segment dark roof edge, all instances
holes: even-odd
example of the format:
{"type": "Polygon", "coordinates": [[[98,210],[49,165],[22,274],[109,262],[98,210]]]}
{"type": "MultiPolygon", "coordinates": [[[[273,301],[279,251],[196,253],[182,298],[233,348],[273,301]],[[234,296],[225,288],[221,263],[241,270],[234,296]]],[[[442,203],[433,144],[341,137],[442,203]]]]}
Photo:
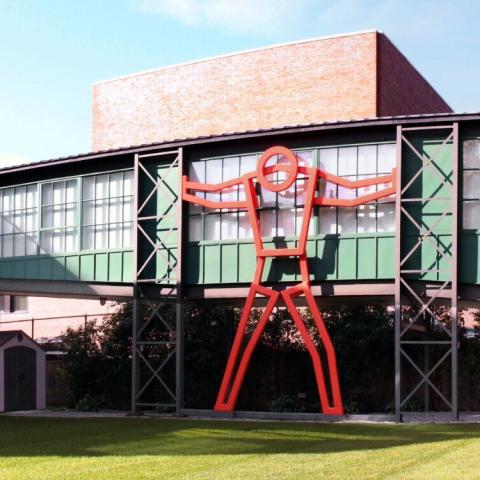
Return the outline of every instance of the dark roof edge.
{"type": "Polygon", "coordinates": [[[403,124],[420,124],[476,120],[480,120],[480,112],[472,113],[446,113],[396,116],[380,117],[367,119],[349,120],[303,125],[278,127],[240,132],[235,132],[209,136],[204,136],[132,146],[75,155],[14,166],[0,168],[0,175],[9,173],[82,161],[145,152],[155,150],[160,151],[187,146],[230,141],[248,138],[259,138],[283,134],[301,133],[328,130],[377,126],[393,126],[403,124]]]}

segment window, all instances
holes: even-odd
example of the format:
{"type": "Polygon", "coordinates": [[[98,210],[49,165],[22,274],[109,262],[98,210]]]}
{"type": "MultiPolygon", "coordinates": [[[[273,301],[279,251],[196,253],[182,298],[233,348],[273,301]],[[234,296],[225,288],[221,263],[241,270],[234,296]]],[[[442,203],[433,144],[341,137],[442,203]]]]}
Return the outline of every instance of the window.
{"type": "MultiPolygon", "coordinates": [[[[327,172],[353,180],[390,174],[396,163],[396,151],[395,144],[373,144],[367,145],[322,148],[296,151],[300,165],[315,166],[327,172]]],[[[394,231],[394,202],[390,199],[354,208],[322,207],[315,209],[315,216],[319,218],[310,222],[310,234],[316,233],[323,234],[385,232],[394,231]]],[[[299,235],[302,225],[303,207],[305,200],[306,179],[299,176],[296,182],[286,191],[276,193],[258,186],[260,229],[262,237],[287,237],[299,235]]],[[[240,239],[252,239],[252,231],[247,213],[243,211],[214,210],[189,203],[189,241],[240,239]]],[[[191,163],[189,173],[191,179],[198,182],[217,183],[231,179],[257,168],[258,154],[250,155],[211,159],[191,163]]],[[[354,198],[358,195],[368,194],[376,190],[376,186],[362,188],[357,191],[342,187],[322,179],[319,183],[320,195],[332,198],[354,198]]],[[[245,198],[242,188],[236,188],[228,192],[216,193],[207,193],[206,197],[216,201],[220,200],[229,201],[245,198]]],[[[272,181],[282,181],[272,175],[272,181]]],[[[197,192],[197,196],[206,196],[201,192],[197,192]]]]}
{"type": "MultiPolygon", "coordinates": [[[[351,180],[361,179],[390,174],[396,163],[396,151],[395,144],[380,144],[376,145],[364,145],[334,148],[319,149],[319,168],[326,171],[351,180]]],[[[339,207],[322,207],[318,209],[319,220],[318,233],[323,234],[366,233],[394,231],[394,215],[395,203],[391,198],[353,208],[339,207]]],[[[377,186],[360,188],[356,191],[321,180],[319,186],[321,195],[333,198],[340,198],[349,199],[376,191],[377,186]]],[[[385,187],[379,185],[380,189],[385,187]]]]}
{"type": "Polygon", "coordinates": [[[133,218],[133,171],[121,171],[109,173],[21,186],[9,187],[0,189],[0,258],[30,255],[76,252],[82,249],[129,248],[132,244],[133,218]],[[80,232],[82,236],[82,246],[80,240],[80,232]]]}
{"type": "Polygon", "coordinates": [[[463,229],[480,229],[480,139],[473,139],[463,141],[463,229]]]}
{"type": "Polygon", "coordinates": [[[101,249],[130,247],[132,243],[133,213],[133,171],[124,171],[105,174],[88,176],[83,178],[82,200],[82,249],[101,249]]]}
{"type": "Polygon", "coordinates": [[[37,252],[38,241],[37,230],[37,185],[30,185],[7,188],[0,190],[0,202],[1,216],[0,229],[1,257],[8,257],[30,255],[35,255],[37,252]]]}
{"type": "Polygon", "coordinates": [[[28,313],[28,296],[20,296],[0,295],[0,313],[28,313]]]}
{"type": "Polygon", "coordinates": [[[71,179],[41,184],[41,218],[40,245],[42,253],[51,253],[72,252],[77,250],[78,227],[77,212],[78,204],[77,194],[78,188],[78,179],[71,179]]]}

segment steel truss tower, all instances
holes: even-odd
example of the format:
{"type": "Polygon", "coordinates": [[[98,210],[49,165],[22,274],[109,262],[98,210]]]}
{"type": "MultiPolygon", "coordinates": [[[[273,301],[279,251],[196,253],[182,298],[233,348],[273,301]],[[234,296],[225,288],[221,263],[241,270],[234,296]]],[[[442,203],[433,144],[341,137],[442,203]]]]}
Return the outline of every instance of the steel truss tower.
{"type": "Polygon", "coordinates": [[[132,318],[132,369],[131,408],[132,412],[145,409],[175,410],[178,415],[183,407],[183,294],[181,284],[182,219],[181,184],[183,161],[183,152],[181,148],[173,151],[144,155],[135,155],[134,176],[135,201],[134,214],[134,292],[132,318]]]}
{"type": "Polygon", "coordinates": [[[395,247],[396,256],[395,277],[395,412],[397,421],[401,421],[404,412],[423,386],[425,411],[430,410],[429,403],[434,399],[451,413],[454,420],[458,419],[457,379],[458,365],[457,315],[458,253],[458,153],[459,145],[458,122],[447,125],[408,128],[397,126],[397,179],[395,247]],[[438,385],[441,365],[449,371],[450,385],[438,385]],[[404,373],[409,369],[416,374],[419,381],[413,384],[404,373]],[[440,313],[438,306],[443,305],[444,311],[440,313]],[[434,250],[434,256],[424,246],[434,250]]]}

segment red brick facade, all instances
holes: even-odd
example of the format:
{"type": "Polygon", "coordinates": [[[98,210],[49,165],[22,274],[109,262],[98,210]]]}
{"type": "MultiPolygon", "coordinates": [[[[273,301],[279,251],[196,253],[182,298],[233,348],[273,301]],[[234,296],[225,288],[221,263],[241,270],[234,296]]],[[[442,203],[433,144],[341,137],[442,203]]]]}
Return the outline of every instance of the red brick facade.
{"type": "Polygon", "coordinates": [[[97,150],[198,136],[346,119],[357,119],[388,115],[441,112],[451,111],[449,107],[388,40],[378,32],[366,32],[277,46],[159,69],[98,83],[93,86],[93,149],[97,150]]]}

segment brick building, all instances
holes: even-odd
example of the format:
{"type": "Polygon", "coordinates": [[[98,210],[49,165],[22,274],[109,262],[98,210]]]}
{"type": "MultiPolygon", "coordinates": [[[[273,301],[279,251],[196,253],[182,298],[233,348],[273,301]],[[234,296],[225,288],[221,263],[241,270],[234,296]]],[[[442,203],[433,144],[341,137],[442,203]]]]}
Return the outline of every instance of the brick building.
{"type": "Polygon", "coordinates": [[[289,43],[180,64],[100,82],[93,85],[93,151],[176,139],[285,126],[385,116],[452,112],[448,105],[384,34],[376,31],[368,31],[289,43]]]}

